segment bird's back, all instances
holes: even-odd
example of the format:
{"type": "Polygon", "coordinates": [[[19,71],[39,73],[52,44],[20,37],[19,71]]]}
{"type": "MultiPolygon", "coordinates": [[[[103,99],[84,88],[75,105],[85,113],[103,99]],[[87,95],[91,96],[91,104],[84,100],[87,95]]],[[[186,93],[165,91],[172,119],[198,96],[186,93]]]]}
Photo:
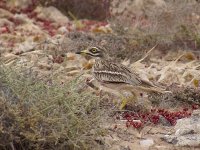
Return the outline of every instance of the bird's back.
{"type": "Polygon", "coordinates": [[[136,86],[141,84],[142,83],[138,76],[133,72],[130,70],[125,66],[119,63],[119,64],[111,62],[112,61],[101,59],[96,59],[93,68],[93,74],[96,79],[101,82],[119,83],[124,83],[134,85],[136,86]]]}

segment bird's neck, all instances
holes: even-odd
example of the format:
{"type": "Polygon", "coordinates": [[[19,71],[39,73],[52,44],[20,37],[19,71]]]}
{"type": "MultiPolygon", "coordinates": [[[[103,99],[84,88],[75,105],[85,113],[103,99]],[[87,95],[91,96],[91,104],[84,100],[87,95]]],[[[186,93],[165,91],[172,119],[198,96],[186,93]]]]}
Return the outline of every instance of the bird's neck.
{"type": "Polygon", "coordinates": [[[108,55],[102,54],[101,55],[95,58],[95,59],[104,60],[108,60],[110,57],[108,55]]]}
{"type": "Polygon", "coordinates": [[[103,57],[96,57],[95,60],[95,62],[102,61],[106,61],[107,59],[103,57]]]}
{"type": "Polygon", "coordinates": [[[96,57],[95,60],[101,60],[103,58],[99,57],[96,57]]]}

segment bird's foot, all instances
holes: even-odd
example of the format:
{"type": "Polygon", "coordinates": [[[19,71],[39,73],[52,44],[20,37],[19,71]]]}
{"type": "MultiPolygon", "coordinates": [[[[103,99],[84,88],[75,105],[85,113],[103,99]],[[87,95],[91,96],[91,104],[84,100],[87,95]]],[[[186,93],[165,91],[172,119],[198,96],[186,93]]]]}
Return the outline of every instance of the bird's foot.
{"type": "Polygon", "coordinates": [[[128,104],[132,105],[136,103],[137,99],[138,98],[134,95],[128,97],[124,97],[123,96],[122,101],[119,108],[121,111],[124,107],[125,109],[125,106],[129,105],[128,104]]]}
{"type": "Polygon", "coordinates": [[[128,99],[127,98],[123,98],[119,108],[121,110],[127,105],[128,99]]]}

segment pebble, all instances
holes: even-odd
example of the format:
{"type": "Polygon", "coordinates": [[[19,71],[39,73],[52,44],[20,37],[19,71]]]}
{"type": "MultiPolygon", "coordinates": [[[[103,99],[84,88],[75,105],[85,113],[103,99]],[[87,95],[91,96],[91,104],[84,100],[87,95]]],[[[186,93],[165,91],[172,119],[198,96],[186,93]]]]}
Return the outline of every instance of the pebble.
{"type": "Polygon", "coordinates": [[[153,139],[144,139],[146,140],[141,140],[140,143],[141,146],[144,147],[149,147],[153,145],[154,143],[153,139]]]}
{"type": "Polygon", "coordinates": [[[80,74],[80,70],[71,70],[73,71],[69,71],[67,74],[67,76],[73,76],[78,74],[79,72],[80,74]]]}

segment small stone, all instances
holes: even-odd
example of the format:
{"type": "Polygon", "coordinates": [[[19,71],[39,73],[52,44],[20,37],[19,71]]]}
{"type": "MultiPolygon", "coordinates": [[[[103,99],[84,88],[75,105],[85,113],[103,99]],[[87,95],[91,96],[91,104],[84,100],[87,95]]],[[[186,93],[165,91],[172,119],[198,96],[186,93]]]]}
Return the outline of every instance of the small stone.
{"type": "Polygon", "coordinates": [[[78,67],[73,66],[71,67],[67,67],[65,68],[65,72],[68,72],[79,69],[78,67]]]}
{"type": "Polygon", "coordinates": [[[75,60],[76,56],[74,53],[67,53],[67,60],[75,60]]]}
{"type": "Polygon", "coordinates": [[[74,70],[69,72],[68,71],[67,76],[73,76],[78,74],[79,73],[81,72],[78,70],[74,70]]]}
{"type": "Polygon", "coordinates": [[[171,126],[171,124],[166,118],[161,115],[159,115],[159,122],[164,126],[171,126]]]}
{"type": "Polygon", "coordinates": [[[167,142],[169,143],[176,144],[178,141],[176,136],[170,135],[165,135],[165,136],[160,139],[162,139],[167,142]]]}
{"type": "Polygon", "coordinates": [[[141,140],[140,143],[141,146],[144,147],[149,147],[153,145],[154,143],[153,139],[144,139],[146,140],[141,140]]]}
{"type": "Polygon", "coordinates": [[[46,63],[40,62],[39,64],[38,62],[38,67],[41,69],[49,70],[53,67],[52,66],[46,63]]]}
{"type": "Polygon", "coordinates": [[[3,61],[8,61],[13,60],[17,58],[18,58],[18,56],[11,53],[6,53],[2,55],[3,60],[2,58],[3,61]]]}
{"type": "Polygon", "coordinates": [[[68,33],[69,32],[65,26],[63,26],[58,29],[58,33],[63,34],[68,33]]]}
{"type": "Polygon", "coordinates": [[[15,54],[18,54],[26,52],[28,52],[32,51],[35,45],[35,43],[30,40],[26,40],[26,41],[19,43],[16,44],[16,46],[17,48],[13,50],[14,55],[15,54]]]}
{"type": "Polygon", "coordinates": [[[20,23],[22,24],[27,23],[29,23],[33,21],[26,16],[28,15],[22,14],[15,14],[14,16],[15,20],[16,20],[20,23]]]}
{"type": "Polygon", "coordinates": [[[65,24],[69,22],[69,19],[64,15],[56,8],[52,6],[46,7],[39,7],[39,6],[33,11],[37,13],[38,13],[37,17],[42,19],[49,20],[55,22],[62,23],[60,24],[65,24]]]}
{"type": "Polygon", "coordinates": [[[25,23],[27,24],[23,24],[21,25],[16,27],[16,30],[18,30],[29,33],[30,32],[34,33],[35,34],[41,34],[39,35],[44,34],[45,34],[45,32],[41,30],[38,26],[33,24],[34,23],[25,23]]]}

